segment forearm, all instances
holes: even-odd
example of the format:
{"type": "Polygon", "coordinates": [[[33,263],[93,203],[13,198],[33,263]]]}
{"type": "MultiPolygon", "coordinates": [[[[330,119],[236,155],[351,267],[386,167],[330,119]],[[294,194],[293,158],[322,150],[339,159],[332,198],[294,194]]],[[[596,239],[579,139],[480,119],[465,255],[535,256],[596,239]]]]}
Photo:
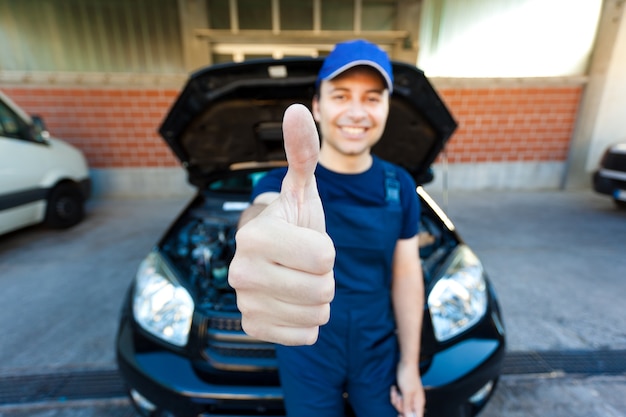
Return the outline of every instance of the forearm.
{"type": "Polygon", "coordinates": [[[421,332],[423,316],[424,294],[421,269],[410,276],[401,277],[395,278],[392,290],[392,298],[396,320],[400,352],[400,362],[406,365],[418,367],[421,338],[421,332]]]}
{"type": "Polygon", "coordinates": [[[419,358],[424,302],[424,288],[422,272],[419,256],[418,237],[398,241],[394,255],[392,290],[392,300],[396,321],[400,351],[400,361],[405,364],[418,366],[419,358]]]}
{"type": "Polygon", "coordinates": [[[424,287],[421,266],[418,254],[418,237],[412,239],[400,240],[396,246],[394,257],[394,268],[392,288],[392,299],[396,321],[400,354],[399,362],[397,368],[397,388],[393,387],[391,393],[391,400],[400,415],[423,417],[425,401],[425,394],[420,378],[419,361],[424,302],[424,287]]]}

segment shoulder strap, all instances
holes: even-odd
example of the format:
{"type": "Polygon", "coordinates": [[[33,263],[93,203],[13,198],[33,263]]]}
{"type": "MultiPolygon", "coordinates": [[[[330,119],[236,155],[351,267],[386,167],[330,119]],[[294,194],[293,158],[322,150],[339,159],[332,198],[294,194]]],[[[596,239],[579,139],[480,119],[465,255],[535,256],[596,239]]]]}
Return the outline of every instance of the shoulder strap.
{"type": "Polygon", "coordinates": [[[382,161],[385,173],[385,188],[386,202],[390,205],[400,205],[400,181],[399,181],[396,169],[392,164],[384,160],[382,161]]]}

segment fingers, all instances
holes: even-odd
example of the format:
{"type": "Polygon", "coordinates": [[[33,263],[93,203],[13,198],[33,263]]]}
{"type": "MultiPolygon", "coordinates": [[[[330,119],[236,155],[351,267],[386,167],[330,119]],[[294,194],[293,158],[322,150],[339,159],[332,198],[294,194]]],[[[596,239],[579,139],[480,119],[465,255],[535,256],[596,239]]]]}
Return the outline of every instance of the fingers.
{"type": "Polygon", "coordinates": [[[316,315],[311,315],[309,307],[315,307],[328,308],[334,296],[335,286],[334,276],[331,270],[323,274],[315,274],[291,269],[272,263],[258,263],[252,258],[239,259],[229,274],[229,282],[237,289],[241,312],[245,315],[252,314],[257,314],[257,318],[261,313],[268,319],[276,320],[277,325],[303,325],[308,326],[325,324],[327,320],[318,320],[308,321],[316,315]],[[302,314],[287,310],[283,304],[290,304],[295,309],[302,305],[303,308],[302,314]],[[276,306],[270,305],[269,300],[275,301],[276,306]],[[266,311],[259,307],[267,307],[266,311]]]}
{"type": "Polygon", "coordinates": [[[236,239],[239,253],[245,254],[263,259],[269,263],[281,265],[289,269],[297,270],[319,275],[325,274],[333,269],[335,257],[335,251],[333,242],[327,234],[301,227],[282,221],[276,221],[270,217],[259,216],[255,222],[251,222],[237,232],[236,239]]]}
{"type": "Polygon", "coordinates": [[[292,285],[286,285],[279,292],[273,287],[261,287],[239,288],[237,292],[237,306],[242,314],[242,328],[250,336],[257,339],[285,345],[309,345],[315,343],[318,337],[319,327],[327,323],[330,318],[330,305],[334,292],[334,279],[332,275],[309,277],[297,275],[305,273],[293,272],[286,277],[283,271],[277,269],[277,276],[274,284],[298,282],[292,285]],[[320,285],[323,289],[319,290],[320,285]]]}
{"type": "Polygon", "coordinates": [[[242,327],[247,334],[258,339],[285,345],[312,345],[317,339],[320,326],[328,322],[330,315],[330,303],[334,297],[335,285],[333,272],[334,256],[334,247],[328,235],[271,218],[259,217],[249,222],[237,232],[237,251],[229,270],[229,283],[237,292],[237,305],[242,314],[242,327]]]}
{"type": "Polygon", "coordinates": [[[396,409],[399,413],[401,413],[403,409],[402,404],[402,398],[396,386],[392,386],[390,390],[390,399],[392,404],[396,409]]]}
{"type": "MultiPolygon", "coordinates": [[[[285,111],[283,121],[283,127],[284,145],[289,168],[286,177],[287,185],[294,191],[302,190],[313,181],[315,168],[318,161],[320,148],[319,139],[315,123],[310,112],[304,105],[298,104],[293,104],[285,111]]],[[[285,187],[285,181],[282,186],[285,187]]]]}
{"type": "MultiPolygon", "coordinates": [[[[326,324],[330,317],[330,302],[334,296],[334,279],[332,271],[324,275],[313,275],[305,272],[286,269],[278,264],[258,264],[254,273],[255,280],[245,280],[250,274],[239,277],[238,271],[233,271],[229,278],[236,286],[240,277],[245,284],[238,287],[237,305],[242,314],[242,328],[249,336],[262,340],[285,345],[311,345],[317,340],[319,326],[326,324]]],[[[241,263],[246,270],[246,261],[241,263]]]]}
{"type": "MultiPolygon", "coordinates": [[[[327,323],[330,317],[330,309],[329,304],[299,305],[295,305],[287,302],[277,301],[270,297],[260,296],[240,307],[243,315],[242,326],[247,333],[254,337],[258,336],[259,339],[267,340],[264,335],[272,332],[283,331],[290,329],[312,329],[327,323]],[[272,307],[272,313],[266,314],[258,314],[258,312],[264,312],[269,303],[272,307]]],[[[285,340],[280,343],[286,344],[285,340]]],[[[295,340],[299,336],[294,336],[295,340]]]]}
{"type": "Polygon", "coordinates": [[[404,417],[415,417],[416,415],[415,411],[416,407],[414,403],[414,397],[412,396],[403,396],[402,401],[403,403],[404,417]]]}
{"type": "Polygon", "coordinates": [[[398,412],[400,417],[422,417],[424,412],[424,400],[422,396],[419,392],[412,395],[403,395],[396,386],[392,386],[390,390],[390,399],[391,403],[398,412]]]}
{"type": "Polygon", "coordinates": [[[307,328],[301,327],[288,327],[266,326],[262,324],[253,323],[249,324],[249,320],[244,317],[242,321],[242,327],[247,334],[252,337],[261,340],[279,344],[286,346],[295,346],[312,345],[317,341],[319,334],[319,327],[317,326],[307,328]]]}

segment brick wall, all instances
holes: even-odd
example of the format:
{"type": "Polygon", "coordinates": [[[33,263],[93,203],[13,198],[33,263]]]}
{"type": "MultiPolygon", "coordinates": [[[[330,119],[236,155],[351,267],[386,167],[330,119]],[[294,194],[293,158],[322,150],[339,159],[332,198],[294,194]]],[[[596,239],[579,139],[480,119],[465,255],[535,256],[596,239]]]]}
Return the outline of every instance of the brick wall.
{"type": "Polygon", "coordinates": [[[156,131],[177,96],[178,89],[87,88],[49,87],[9,87],[1,90],[29,114],[37,114],[42,116],[52,134],[73,144],[84,152],[91,168],[164,167],[179,166],[178,161],[156,131]]]}
{"type": "Polygon", "coordinates": [[[582,85],[561,87],[508,87],[439,89],[439,91],[457,120],[459,125],[447,148],[448,162],[453,163],[510,162],[519,161],[566,161],[582,90],[582,85]]]}
{"type": "MultiPolygon", "coordinates": [[[[29,113],[43,116],[52,134],[68,141],[84,151],[92,168],[167,167],[179,166],[178,162],[156,131],[178,93],[178,88],[151,88],[37,87],[9,86],[2,90],[29,113]]],[[[446,87],[438,89],[459,123],[459,127],[448,146],[447,154],[449,163],[513,162],[518,161],[566,161],[582,90],[582,85],[569,86],[521,87],[446,87]]]]}

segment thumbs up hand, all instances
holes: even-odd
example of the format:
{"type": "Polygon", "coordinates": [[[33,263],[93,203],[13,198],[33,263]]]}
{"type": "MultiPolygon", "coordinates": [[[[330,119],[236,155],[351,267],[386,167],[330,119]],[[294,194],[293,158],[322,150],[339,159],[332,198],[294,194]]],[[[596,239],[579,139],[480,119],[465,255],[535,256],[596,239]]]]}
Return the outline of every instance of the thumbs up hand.
{"type": "Polygon", "coordinates": [[[242,314],[242,327],[247,334],[258,339],[286,345],[309,345],[316,342],[320,326],[328,322],[330,315],[330,303],[334,296],[334,281],[333,270],[335,255],[333,243],[325,231],[324,214],[314,175],[319,156],[319,139],[313,119],[307,108],[301,105],[293,105],[286,110],[283,121],[283,131],[286,155],[289,165],[279,196],[261,212],[238,230],[236,237],[236,252],[229,269],[229,283],[237,291],[237,305],[242,314]]]}

